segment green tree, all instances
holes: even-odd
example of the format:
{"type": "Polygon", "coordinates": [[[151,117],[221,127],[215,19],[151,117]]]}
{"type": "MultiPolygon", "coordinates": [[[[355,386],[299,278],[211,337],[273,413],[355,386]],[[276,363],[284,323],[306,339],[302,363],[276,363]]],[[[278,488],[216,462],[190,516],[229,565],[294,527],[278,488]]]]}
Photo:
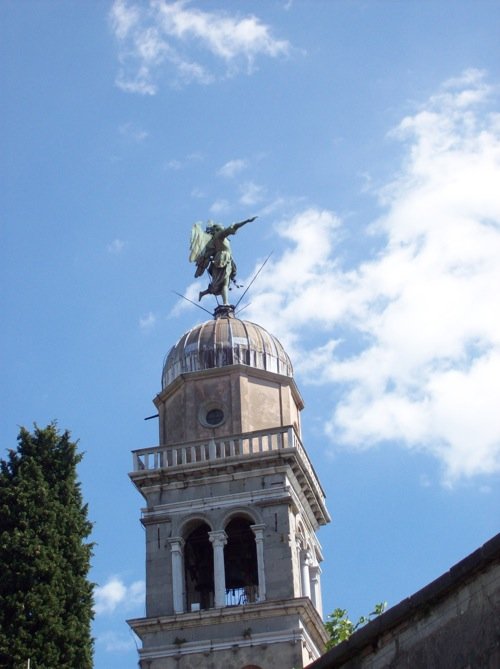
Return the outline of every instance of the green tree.
{"type": "Polygon", "coordinates": [[[367,623],[385,611],[387,602],[375,604],[373,611],[367,616],[361,616],[357,622],[353,623],[349,618],[347,610],[338,608],[333,611],[333,613],[327,616],[328,620],[325,624],[325,628],[330,637],[325,648],[328,650],[349,638],[358,628],[367,623]]]}
{"type": "Polygon", "coordinates": [[[52,423],[42,430],[35,425],[33,433],[21,428],[18,438],[18,449],[9,451],[7,460],[0,459],[0,667],[15,669],[27,667],[29,659],[31,669],[90,669],[92,665],[93,642],[90,629],[92,617],[93,584],[87,579],[93,544],[87,541],[92,526],[87,517],[87,506],[83,503],[76,468],[82,457],[67,431],[59,433],[56,424],[52,423]]]}

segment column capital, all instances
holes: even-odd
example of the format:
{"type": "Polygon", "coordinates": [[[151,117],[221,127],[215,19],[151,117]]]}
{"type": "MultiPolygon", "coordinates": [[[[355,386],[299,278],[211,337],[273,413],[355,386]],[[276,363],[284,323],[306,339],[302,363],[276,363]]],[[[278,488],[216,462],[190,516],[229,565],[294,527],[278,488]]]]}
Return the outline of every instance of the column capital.
{"type": "Polygon", "coordinates": [[[214,548],[221,546],[226,546],[228,538],[226,532],[223,530],[217,530],[215,531],[208,532],[209,540],[213,544],[214,548]]]}
{"type": "Polygon", "coordinates": [[[177,551],[182,551],[183,548],[185,544],[185,540],[181,537],[171,537],[167,539],[167,544],[169,545],[172,552],[177,551]]]}
{"type": "Polygon", "coordinates": [[[304,561],[309,565],[307,566],[312,566],[314,563],[311,551],[308,547],[304,548],[301,548],[301,556],[304,561]]]}
{"type": "Polygon", "coordinates": [[[317,564],[313,564],[308,568],[310,568],[310,572],[312,577],[317,578],[321,575],[322,571],[319,565],[317,564]]]}
{"type": "Polygon", "coordinates": [[[266,526],[265,524],[255,524],[250,526],[250,529],[253,531],[256,541],[261,541],[263,540],[263,536],[264,530],[266,526]]]}
{"type": "Polygon", "coordinates": [[[295,541],[297,549],[301,552],[305,550],[305,540],[303,536],[299,534],[295,534],[295,541]]]}

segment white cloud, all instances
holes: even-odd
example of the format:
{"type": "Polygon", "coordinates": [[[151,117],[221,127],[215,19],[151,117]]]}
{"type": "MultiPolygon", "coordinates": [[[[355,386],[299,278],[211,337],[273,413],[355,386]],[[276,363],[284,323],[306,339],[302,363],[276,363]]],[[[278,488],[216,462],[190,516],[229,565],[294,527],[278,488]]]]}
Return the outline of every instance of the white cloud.
{"type": "Polygon", "coordinates": [[[155,313],[149,312],[146,316],[139,318],[139,325],[142,330],[147,331],[152,329],[156,323],[157,319],[155,313]]]}
{"type": "Polygon", "coordinates": [[[203,153],[195,152],[188,155],[181,159],[172,159],[166,163],[166,167],[173,170],[178,171],[189,167],[194,164],[202,162],[204,159],[203,153]]]}
{"type": "Polygon", "coordinates": [[[210,208],[210,212],[215,215],[217,215],[226,212],[230,208],[228,200],[221,198],[213,202],[210,208]]]}
{"type": "Polygon", "coordinates": [[[149,133],[141,128],[130,122],[128,122],[121,125],[119,129],[120,134],[136,142],[142,142],[148,137],[149,133]]]}
{"type": "Polygon", "coordinates": [[[115,238],[109,245],[108,243],[107,249],[109,253],[117,255],[120,254],[123,250],[125,246],[125,242],[119,238],[115,238]]]}
{"type": "Polygon", "coordinates": [[[136,581],[127,586],[120,577],[114,576],[109,579],[105,585],[95,587],[94,596],[95,603],[94,608],[96,615],[107,613],[111,614],[118,608],[125,610],[129,610],[144,604],[145,590],[145,586],[144,581],[136,581]]]}
{"type": "Polygon", "coordinates": [[[211,12],[189,7],[187,0],[179,0],[172,2],[158,0],[152,4],[157,8],[163,30],[168,35],[184,40],[195,38],[211,52],[226,61],[231,61],[242,55],[246,57],[250,65],[256,55],[263,54],[274,57],[287,52],[289,48],[288,42],[274,39],[270,33],[269,27],[261,23],[256,16],[248,16],[241,19],[226,12],[211,12]]]}
{"type": "Polygon", "coordinates": [[[392,135],[407,145],[407,157],[396,179],[379,192],[384,214],[366,228],[379,242],[378,252],[349,270],[341,265],[341,245],[347,232],[333,212],[311,208],[284,222],[278,232],[288,244],[283,256],[270,259],[271,268],[260,276],[247,317],[264,323],[291,348],[297,371],[316,383],[323,383],[342,398],[333,408],[325,428],[335,444],[362,449],[389,440],[433,454],[443,464],[444,480],[451,484],[460,478],[500,471],[500,299],[500,115],[487,113],[486,104],[491,91],[480,72],[470,69],[461,77],[449,81],[415,115],[405,118],[392,135]]]}
{"type": "Polygon", "coordinates": [[[241,204],[249,206],[260,203],[264,199],[265,189],[261,186],[252,182],[247,182],[240,187],[241,196],[240,194],[240,200],[239,200],[241,204]]]}
{"type": "Polygon", "coordinates": [[[140,13],[138,7],[134,6],[128,6],[126,2],[122,1],[118,1],[113,3],[110,13],[110,21],[112,29],[117,38],[124,39],[128,36],[133,28],[138,24],[140,17],[140,13]]]}
{"type": "Polygon", "coordinates": [[[171,159],[173,160],[168,161],[167,166],[169,169],[176,170],[180,170],[183,166],[183,165],[180,160],[175,159],[171,159]]]}
{"type": "Polygon", "coordinates": [[[188,0],[152,0],[147,4],[115,0],[110,13],[110,26],[119,46],[120,71],[116,81],[117,85],[127,92],[154,95],[157,91],[156,77],[161,67],[168,69],[176,83],[196,82],[208,85],[219,76],[220,64],[224,65],[222,76],[238,72],[243,62],[248,72],[252,71],[257,56],[277,57],[288,53],[290,46],[287,41],[274,38],[269,27],[253,15],[242,17],[228,11],[207,11],[193,7],[188,0]],[[203,63],[193,59],[190,49],[203,50],[205,55],[203,63]]]}
{"type": "Polygon", "coordinates": [[[227,162],[218,170],[217,174],[224,177],[228,178],[232,178],[242,171],[247,167],[247,161],[240,159],[234,159],[227,162]]]}
{"type": "Polygon", "coordinates": [[[198,187],[194,187],[190,193],[191,197],[198,199],[205,197],[205,193],[202,189],[198,187]]]}

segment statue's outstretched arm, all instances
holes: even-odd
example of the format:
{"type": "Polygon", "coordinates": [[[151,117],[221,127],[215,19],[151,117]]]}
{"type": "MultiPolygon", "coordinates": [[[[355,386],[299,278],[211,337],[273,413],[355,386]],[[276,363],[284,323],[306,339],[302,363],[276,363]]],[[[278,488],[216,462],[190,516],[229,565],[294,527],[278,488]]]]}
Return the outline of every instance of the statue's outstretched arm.
{"type": "Polygon", "coordinates": [[[252,217],[241,222],[235,223],[230,226],[226,228],[224,236],[226,236],[230,234],[234,234],[238,229],[242,227],[248,223],[253,221],[256,220],[257,216],[252,217]]]}

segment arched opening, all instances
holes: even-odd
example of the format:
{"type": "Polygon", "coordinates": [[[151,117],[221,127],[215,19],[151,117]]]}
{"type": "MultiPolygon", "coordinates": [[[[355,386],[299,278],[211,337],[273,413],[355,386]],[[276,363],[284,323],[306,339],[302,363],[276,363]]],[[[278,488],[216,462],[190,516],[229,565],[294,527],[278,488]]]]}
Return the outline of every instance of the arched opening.
{"type": "Polygon", "coordinates": [[[224,548],[225,583],[226,589],[226,606],[236,606],[257,601],[258,593],[258,572],[255,536],[251,528],[252,522],[244,518],[238,517],[231,520],[226,527],[227,543],[224,548]]]}
{"type": "Polygon", "coordinates": [[[214,604],[214,571],[213,550],[209,538],[210,528],[207,523],[201,523],[189,533],[185,540],[184,557],[185,570],[186,602],[188,611],[213,608],[214,604]]]}

